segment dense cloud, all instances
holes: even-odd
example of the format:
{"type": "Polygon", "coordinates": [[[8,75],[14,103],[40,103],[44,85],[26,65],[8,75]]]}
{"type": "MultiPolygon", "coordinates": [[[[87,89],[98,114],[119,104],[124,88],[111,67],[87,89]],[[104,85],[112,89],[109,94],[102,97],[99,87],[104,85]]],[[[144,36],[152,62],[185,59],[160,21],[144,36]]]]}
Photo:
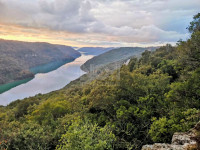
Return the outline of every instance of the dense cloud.
{"type": "Polygon", "coordinates": [[[149,43],[153,44],[156,43],[175,42],[181,38],[187,38],[187,31],[185,29],[191,20],[193,15],[197,13],[200,7],[200,0],[121,0],[27,0],[0,0],[0,23],[19,25],[23,27],[29,27],[41,29],[42,28],[48,29],[54,31],[58,31],[70,33],[81,34],[85,36],[79,39],[86,42],[93,37],[95,41],[104,41],[105,39],[110,40],[106,42],[137,43],[149,43]],[[99,37],[91,36],[99,34],[101,38],[105,38],[100,40],[99,37]]]}

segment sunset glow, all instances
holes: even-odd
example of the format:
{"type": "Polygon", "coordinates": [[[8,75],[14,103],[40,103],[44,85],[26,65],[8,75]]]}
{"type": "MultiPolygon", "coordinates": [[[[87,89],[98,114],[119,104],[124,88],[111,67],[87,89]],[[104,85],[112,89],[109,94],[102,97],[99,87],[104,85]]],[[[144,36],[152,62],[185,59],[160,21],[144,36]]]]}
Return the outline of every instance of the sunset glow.
{"type": "Polygon", "coordinates": [[[193,16],[198,10],[200,6],[199,0],[191,0],[193,1],[169,0],[165,1],[161,0],[145,0],[141,1],[135,0],[131,1],[115,0],[108,1],[104,0],[100,1],[96,0],[76,0],[72,1],[68,0],[53,0],[49,1],[45,0],[32,0],[28,1],[22,0],[0,0],[0,38],[4,39],[37,42],[47,42],[55,44],[62,44],[80,47],[85,46],[149,46],[162,45],[168,43],[174,44],[181,38],[188,39],[188,34],[186,28],[193,16]]]}

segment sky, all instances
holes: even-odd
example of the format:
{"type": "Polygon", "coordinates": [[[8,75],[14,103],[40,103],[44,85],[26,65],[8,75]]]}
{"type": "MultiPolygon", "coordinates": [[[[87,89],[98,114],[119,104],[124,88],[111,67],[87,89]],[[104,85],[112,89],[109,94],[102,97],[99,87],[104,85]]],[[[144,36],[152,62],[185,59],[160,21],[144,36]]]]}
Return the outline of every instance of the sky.
{"type": "Polygon", "coordinates": [[[77,47],[82,47],[86,46],[95,47],[113,47],[136,46],[159,46],[167,43],[174,44],[181,39],[185,40],[190,37],[186,28],[192,20],[192,17],[200,11],[200,0],[0,0],[0,38],[4,39],[25,41],[38,42],[47,42],[55,44],[62,44],[77,47]]]}

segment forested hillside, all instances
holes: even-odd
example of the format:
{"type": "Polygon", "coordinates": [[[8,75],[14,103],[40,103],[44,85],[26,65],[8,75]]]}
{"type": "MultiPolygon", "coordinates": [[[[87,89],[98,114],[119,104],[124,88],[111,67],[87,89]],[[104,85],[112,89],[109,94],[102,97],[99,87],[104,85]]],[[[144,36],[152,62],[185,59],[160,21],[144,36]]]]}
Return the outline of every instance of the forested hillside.
{"type": "Polygon", "coordinates": [[[71,48],[71,47],[59,45],[55,45],[46,43],[35,43],[23,42],[4,40],[0,40],[0,84],[8,83],[9,82],[23,79],[32,77],[34,76],[34,72],[30,72],[30,68],[34,67],[52,62],[61,61],[71,61],[76,58],[80,56],[80,53],[71,48]]]}
{"type": "Polygon", "coordinates": [[[145,51],[139,59],[135,58],[131,59],[128,65],[124,65],[118,70],[107,76],[101,71],[102,78],[97,78],[90,82],[87,82],[87,74],[62,89],[51,93],[13,102],[5,107],[0,107],[0,147],[3,149],[42,149],[73,150],[92,150],[117,149],[115,150],[128,149],[139,150],[145,144],[150,144],[156,142],[170,142],[172,136],[174,132],[182,132],[187,131],[199,121],[200,107],[200,14],[195,16],[189,27],[191,37],[186,41],[178,41],[176,48],[168,44],[154,51],[145,51]]]}
{"type": "Polygon", "coordinates": [[[151,51],[156,49],[156,47],[143,48],[141,47],[123,47],[119,48],[113,49],[100,55],[96,56],[89,60],[81,66],[81,69],[87,72],[95,70],[100,68],[111,63],[113,63],[126,60],[134,56],[137,57],[141,55],[141,53],[147,50],[151,51]]]}

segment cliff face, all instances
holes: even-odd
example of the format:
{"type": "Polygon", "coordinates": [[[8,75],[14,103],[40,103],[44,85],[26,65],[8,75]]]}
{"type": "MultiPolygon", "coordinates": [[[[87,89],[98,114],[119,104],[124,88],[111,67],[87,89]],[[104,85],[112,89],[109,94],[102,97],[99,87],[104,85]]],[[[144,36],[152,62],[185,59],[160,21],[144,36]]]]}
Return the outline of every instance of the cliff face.
{"type": "Polygon", "coordinates": [[[142,150],[200,150],[200,121],[194,128],[185,133],[178,133],[178,132],[173,135],[171,144],[160,143],[156,143],[152,145],[144,145],[142,148],[142,150]]]}

